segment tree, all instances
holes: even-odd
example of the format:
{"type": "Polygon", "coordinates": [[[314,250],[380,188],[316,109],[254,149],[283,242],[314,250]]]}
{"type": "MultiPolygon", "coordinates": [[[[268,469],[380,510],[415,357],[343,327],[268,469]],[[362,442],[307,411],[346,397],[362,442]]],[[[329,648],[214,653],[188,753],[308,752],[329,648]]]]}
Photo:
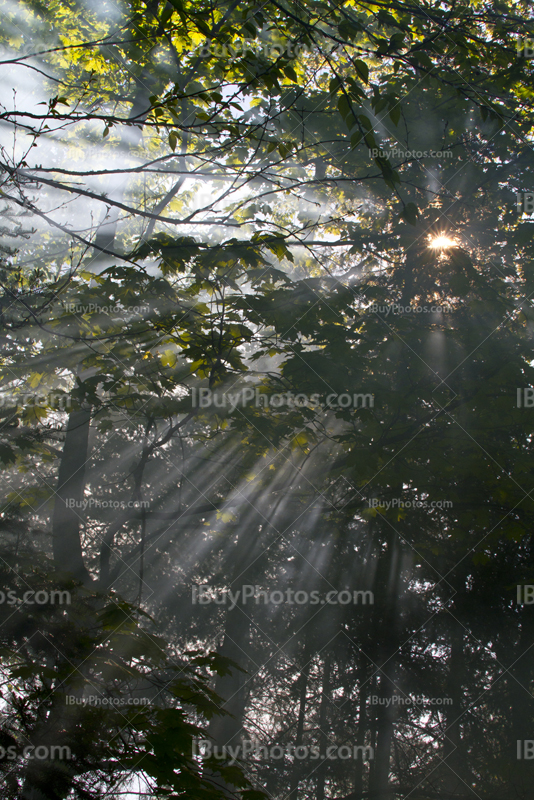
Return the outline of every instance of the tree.
{"type": "MultiPolygon", "coordinates": [[[[521,194],[529,191],[532,72],[528,58],[532,16],[526,4],[316,5],[185,4],[173,2],[88,10],[75,2],[11,9],[2,33],[13,75],[40,75],[31,107],[5,107],[0,119],[18,138],[12,152],[2,151],[4,213],[23,209],[37,229],[16,255],[6,250],[3,271],[4,370],[9,398],[2,455],[12,486],[4,514],[25,542],[52,557],[55,577],[68,573],[80,593],[131,618],[140,603],[157,617],[171,649],[219,649],[248,671],[220,672],[216,687],[235,718],[209,728],[220,746],[261,733],[262,743],[338,749],[352,736],[374,756],[368,765],[326,758],[318,765],[290,755],[242,764],[247,774],[273,795],[316,798],[468,795],[526,797],[530,764],[516,764],[516,739],[528,738],[528,713],[520,698],[532,679],[525,662],[530,626],[529,609],[513,607],[516,580],[528,581],[531,431],[515,390],[530,385],[530,225],[516,214],[521,194]],[[194,581],[236,588],[249,581],[268,588],[373,591],[372,609],[263,607],[180,611],[194,581]],[[426,692],[424,708],[391,708],[400,692],[426,692]],[[28,55],[20,23],[45,41],[37,57],[28,55]],[[452,706],[436,710],[430,700],[437,691],[449,692],[452,706]],[[199,405],[200,391],[218,394],[219,404],[199,405]],[[278,402],[287,391],[308,401],[278,402]],[[80,169],[81,141],[89,154],[80,169]]],[[[182,759],[199,727],[181,730],[181,751],[170,756],[162,740],[184,714],[176,707],[147,720],[141,746],[154,742],[150,791],[202,796],[216,780],[225,794],[244,784],[241,774],[209,760],[204,769],[182,759]]],[[[105,740],[118,720],[96,718],[93,728],[94,758],[83,774],[63,775],[56,796],[100,790],[109,778],[105,740]]],[[[23,689],[37,721],[41,711],[56,736],[69,727],[56,703],[50,713],[33,683],[23,689]]],[[[8,791],[36,792],[37,780],[23,768],[8,791]]],[[[69,628],[60,665],[78,635],[69,628]]],[[[225,662],[193,661],[192,681],[204,665],[225,662]]],[[[145,635],[127,626],[126,643],[145,635]]],[[[97,652],[100,632],[83,645],[97,652]]],[[[195,694],[191,719],[204,710],[195,694]]]]}

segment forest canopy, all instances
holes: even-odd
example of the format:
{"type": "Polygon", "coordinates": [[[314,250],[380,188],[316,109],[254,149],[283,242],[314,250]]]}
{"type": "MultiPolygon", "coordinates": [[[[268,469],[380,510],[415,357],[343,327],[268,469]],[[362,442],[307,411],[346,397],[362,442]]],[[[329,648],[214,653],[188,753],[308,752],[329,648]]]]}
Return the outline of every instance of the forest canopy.
{"type": "Polygon", "coordinates": [[[534,470],[534,153],[534,15],[529,2],[441,0],[361,2],[134,0],[4,0],[0,7],[0,375],[0,459],[3,475],[0,514],[0,797],[17,800],[529,800],[534,773],[534,470]]]}

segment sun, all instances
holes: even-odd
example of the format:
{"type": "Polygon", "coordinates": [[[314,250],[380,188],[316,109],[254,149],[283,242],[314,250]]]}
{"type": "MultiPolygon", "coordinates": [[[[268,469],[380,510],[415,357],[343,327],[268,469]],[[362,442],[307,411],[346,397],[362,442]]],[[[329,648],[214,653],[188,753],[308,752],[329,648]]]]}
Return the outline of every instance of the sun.
{"type": "Polygon", "coordinates": [[[452,239],[444,235],[438,235],[430,240],[429,247],[436,249],[441,249],[441,250],[456,246],[456,242],[452,239]]]}

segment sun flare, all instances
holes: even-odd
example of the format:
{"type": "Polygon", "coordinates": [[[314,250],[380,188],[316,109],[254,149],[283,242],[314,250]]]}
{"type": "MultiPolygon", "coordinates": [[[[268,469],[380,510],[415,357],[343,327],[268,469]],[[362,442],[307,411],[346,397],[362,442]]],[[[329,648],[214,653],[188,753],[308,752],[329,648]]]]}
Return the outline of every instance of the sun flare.
{"type": "Polygon", "coordinates": [[[456,244],[454,240],[444,235],[438,235],[430,240],[429,246],[434,249],[446,249],[452,247],[456,244]]]}

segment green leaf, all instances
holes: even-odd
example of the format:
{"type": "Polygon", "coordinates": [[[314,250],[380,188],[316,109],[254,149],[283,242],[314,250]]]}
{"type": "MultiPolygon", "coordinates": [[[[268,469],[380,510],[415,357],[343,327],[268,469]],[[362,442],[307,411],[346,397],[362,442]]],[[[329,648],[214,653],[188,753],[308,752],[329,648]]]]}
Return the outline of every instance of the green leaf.
{"type": "Polygon", "coordinates": [[[283,71],[286,76],[291,80],[296,83],[298,83],[298,77],[293,67],[289,65],[287,67],[283,68],[283,71]]]}
{"type": "Polygon", "coordinates": [[[167,349],[160,357],[161,364],[164,366],[174,367],[177,361],[177,357],[175,352],[171,349],[167,349]]]}
{"type": "Polygon", "coordinates": [[[346,20],[342,20],[338,27],[339,34],[343,39],[354,40],[358,34],[361,29],[360,25],[351,21],[346,20]]]}
{"type": "Polygon", "coordinates": [[[369,68],[366,62],[360,59],[355,59],[353,64],[359,77],[367,84],[369,83],[369,68]]]}
{"type": "Polygon", "coordinates": [[[334,94],[336,93],[339,88],[342,84],[341,79],[337,76],[336,76],[330,80],[329,85],[329,94],[333,95],[334,94]]]}
{"type": "Polygon", "coordinates": [[[361,141],[362,139],[362,135],[361,131],[357,130],[351,137],[350,143],[351,149],[352,149],[356,148],[361,141]]]}
{"type": "Polygon", "coordinates": [[[392,121],[397,126],[400,119],[401,113],[401,108],[400,104],[398,104],[392,108],[389,113],[389,116],[392,121]]]}
{"type": "Polygon", "coordinates": [[[418,217],[420,213],[418,208],[416,204],[410,201],[404,208],[401,214],[402,218],[410,224],[410,225],[415,226],[417,222],[418,217]]]}
{"type": "MultiPolygon", "coordinates": [[[[212,33],[210,28],[203,21],[199,16],[195,16],[194,20],[195,24],[200,31],[207,37],[211,38],[212,33]]],[[[171,0],[174,5],[177,0],[171,0]]]]}
{"type": "Polygon", "coordinates": [[[5,444],[0,444],[0,461],[7,465],[16,461],[15,453],[11,447],[5,444]]]}
{"type": "Polygon", "coordinates": [[[430,70],[435,66],[429,56],[425,53],[420,51],[415,51],[417,52],[412,53],[413,58],[420,64],[426,68],[430,70]]]}
{"type": "Polygon", "coordinates": [[[337,107],[344,119],[345,118],[352,115],[351,107],[347,98],[345,95],[341,95],[338,100],[337,107]]]}

